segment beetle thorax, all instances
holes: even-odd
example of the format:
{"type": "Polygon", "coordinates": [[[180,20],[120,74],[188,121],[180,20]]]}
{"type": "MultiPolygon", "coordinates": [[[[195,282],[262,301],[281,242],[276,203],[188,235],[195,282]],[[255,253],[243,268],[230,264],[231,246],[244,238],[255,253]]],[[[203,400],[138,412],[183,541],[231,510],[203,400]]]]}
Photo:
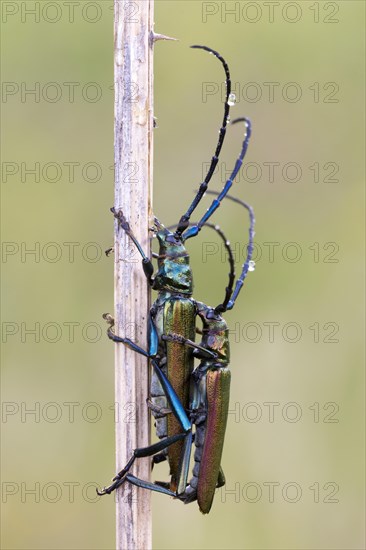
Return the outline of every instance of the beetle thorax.
{"type": "Polygon", "coordinates": [[[158,271],[155,277],[153,287],[156,290],[166,290],[175,293],[180,293],[186,295],[192,295],[193,289],[193,280],[192,271],[189,262],[189,256],[181,240],[176,238],[177,237],[165,228],[161,228],[156,234],[159,241],[159,246],[158,271]]]}

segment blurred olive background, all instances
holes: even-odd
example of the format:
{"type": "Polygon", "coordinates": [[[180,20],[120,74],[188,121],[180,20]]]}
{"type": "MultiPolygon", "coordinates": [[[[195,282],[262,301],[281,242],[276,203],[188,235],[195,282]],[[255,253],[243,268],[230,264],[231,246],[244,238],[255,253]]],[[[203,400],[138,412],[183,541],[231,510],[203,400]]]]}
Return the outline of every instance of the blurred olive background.
{"type": "MultiPolygon", "coordinates": [[[[364,309],[362,228],[363,224],[364,2],[155,2],[155,31],[179,38],[179,42],[158,42],[155,47],[155,114],[159,124],[155,132],[154,211],[165,224],[175,223],[191,200],[214,149],[222,113],[222,69],[217,59],[187,46],[198,43],[216,48],[228,61],[237,98],[231,117],[246,115],[252,119],[253,131],[246,163],[231,192],[254,206],[256,214],[257,271],[250,273],[234,310],[226,315],[232,331],[232,393],[223,463],[228,486],[218,491],[209,517],[202,516],[195,505],[186,506],[160,495],[153,495],[153,540],[155,549],[353,549],[364,548],[363,313],[364,309]]],[[[113,310],[113,259],[106,259],[102,251],[112,244],[113,224],[109,209],[113,202],[113,14],[111,2],[29,2],[1,2],[2,13],[2,285],[2,547],[8,549],[114,549],[114,498],[96,499],[94,486],[106,484],[114,471],[113,346],[106,340],[101,312],[113,310]]],[[[222,299],[229,269],[215,236],[208,231],[189,243],[195,279],[195,298],[215,305],[222,299]]],[[[215,217],[233,243],[239,271],[248,223],[244,210],[227,201],[215,217]]],[[[230,127],[212,188],[219,190],[240,149],[243,127],[230,127]]],[[[196,218],[207,209],[211,197],[205,197],[196,218]]],[[[137,2],[125,6],[132,20],[137,2]]],[[[120,411],[122,421],[132,420],[127,411],[120,411]]]]}

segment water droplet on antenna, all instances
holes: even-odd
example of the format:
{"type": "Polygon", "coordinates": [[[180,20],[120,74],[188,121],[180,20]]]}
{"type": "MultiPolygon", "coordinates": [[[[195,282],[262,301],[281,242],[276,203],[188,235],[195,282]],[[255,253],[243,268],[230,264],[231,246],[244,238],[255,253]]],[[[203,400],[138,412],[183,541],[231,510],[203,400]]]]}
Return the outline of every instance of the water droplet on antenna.
{"type": "Polygon", "coordinates": [[[228,99],[227,103],[228,103],[229,106],[234,106],[236,102],[236,97],[235,93],[230,93],[228,99]]]}

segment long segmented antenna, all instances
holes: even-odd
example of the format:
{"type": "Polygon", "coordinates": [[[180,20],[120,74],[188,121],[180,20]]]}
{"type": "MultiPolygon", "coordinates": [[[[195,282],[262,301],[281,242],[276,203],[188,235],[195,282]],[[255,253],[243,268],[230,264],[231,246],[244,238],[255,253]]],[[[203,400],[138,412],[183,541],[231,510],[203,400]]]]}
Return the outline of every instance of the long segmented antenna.
{"type": "MultiPolygon", "coordinates": [[[[176,230],[176,234],[179,238],[188,226],[189,228],[189,221],[193,212],[201,200],[208,187],[208,184],[211,179],[218,162],[220,153],[224,140],[228,121],[231,102],[230,100],[231,92],[231,82],[229,68],[225,60],[217,51],[205,46],[193,45],[192,48],[198,49],[202,49],[214,55],[222,64],[225,71],[226,79],[226,95],[224,107],[224,115],[222,125],[219,132],[219,137],[214,156],[212,157],[210,166],[207,174],[200,186],[196,196],[185,214],[181,217],[176,230]]],[[[231,103],[234,104],[234,99],[231,103]]]]}
{"type": "MultiPolygon", "coordinates": [[[[229,242],[219,226],[206,222],[205,226],[210,227],[218,233],[222,239],[225,247],[228,254],[228,258],[230,267],[229,276],[229,280],[228,285],[225,290],[225,297],[223,303],[224,304],[228,303],[233,292],[233,288],[235,277],[235,265],[233,253],[229,242]]],[[[217,306],[215,309],[215,312],[221,312],[216,309],[221,306],[217,306]]]]}
{"type": "MultiPolygon", "coordinates": [[[[215,312],[221,305],[225,305],[228,303],[233,292],[233,289],[235,277],[235,263],[233,253],[231,248],[230,243],[221,229],[218,225],[211,224],[210,222],[207,222],[203,225],[211,228],[217,232],[223,241],[228,255],[228,259],[230,267],[229,276],[229,281],[227,286],[225,290],[225,297],[223,303],[215,308],[215,312]]],[[[173,230],[176,226],[175,224],[166,228],[169,230],[173,230]]],[[[210,194],[220,194],[213,191],[209,191],[210,194]]],[[[188,225],[195,225],[193,221],[188,225]]],[[[155,256],[158,257],[157,253],[155,256]]]]}
{"type": "MultiPolygon", "coordinates": [[[[242,271],[240,277],[237,279],[234,291],[233,292],[231,286],[231,295],[226,294],[224,302],[215,307],[215,312],[220,313],[220,314],[228,310],[232,309],[238,296],[248,272],[254,270],[254,261],[253,263],[252,258],[254,247],[254,240],[255,230],[254,232],[255,221],[254,210],[249,204],[237,198],[230,195],[226,195],[227,198],[241,205],[248,210],[250,220],[249,233],[249,239],[247,249],[247,254],[246,259],[242,267],[242,271]]],[[[219,193],[212,191],[207,191],[208,194],[219,196],[219,193]]],[[[231,261],[229,257],[230,266],[231,265],[231,261]]]]}
{"type": "Polygon", "coordinates": [[[241,151],[239,156],[236,161],[235,165],[230,177],[226,182],[222,190],[218,195],[218,198],[214,200],[211,205],[207,210],[205,214],[197,224],[187,229],[182,236],[183,242],[189,238],[196,236],[203,226],[208,220],[219,206],[227,194],[232,184],[240,169],[247,150],[251,134],[251,124],[249,119],[243,117],[234,120],[231,124],[235,124],[239,122],[245,122],[246,129],[241,151]]]}

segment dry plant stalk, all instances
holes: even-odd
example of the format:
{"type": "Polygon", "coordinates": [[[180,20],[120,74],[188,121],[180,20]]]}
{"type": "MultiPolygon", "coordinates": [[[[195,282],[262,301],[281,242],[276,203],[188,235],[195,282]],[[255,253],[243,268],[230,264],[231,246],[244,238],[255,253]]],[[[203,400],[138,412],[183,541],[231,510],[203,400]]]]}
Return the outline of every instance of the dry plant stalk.
{"type": "MultiPolygon", "coordinates": [[[[153,110],[153,0],[145,0],[131,3],[114,0],[115,23],[114,62],[115,95],[115,210],[122,209],[136,236],[146,251],[149,247],[148,230],[151,211],[153,110]]],[[[146,359],[121,344],[115,344],[115,398],[118,415],[116,421],[116,453],[117,471],[124,467],[136,447],[148,446],[150,437],[150,421],[146,401],[149,384],[149,369],[146,359]]],[[[147,316],[150,304],[148,286],[140,264],[140,259],[124,232],[120,230],[115,223],[115,333],[128,336],[146,350],[147,316]]],[[[116,513],[117,519],[116,546],[118,550],[146,550],[151,548],[151,493],[125,482],[116,493],[116,513]]],[[[146,480],[150,478],[150,458],[135,461],[134,475],[146,480]]]]}

